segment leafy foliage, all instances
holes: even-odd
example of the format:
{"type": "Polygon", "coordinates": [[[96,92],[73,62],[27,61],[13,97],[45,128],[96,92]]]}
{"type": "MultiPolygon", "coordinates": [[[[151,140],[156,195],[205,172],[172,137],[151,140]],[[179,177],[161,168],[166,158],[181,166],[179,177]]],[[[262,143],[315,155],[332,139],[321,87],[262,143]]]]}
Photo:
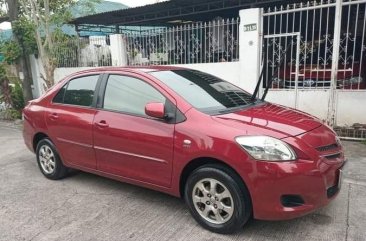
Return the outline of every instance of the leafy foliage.
{"type": "Polygon", "coordinates": [[[11,106],[11,92],[9,84],[9,81],[7,77],[6,70],[4,64],[0,64],[0,94],[1,92],[0,98],[0,102],[4,102],[6,106],[11,106]]]}
{"type": "Polygon", "coordinates": [[[11,108],[6,110],[5,111],[5,116],[4,114],[5,119],[10,120],[14,120],[23,118],[22,117],[22,112],[11,108]]]}
{"type": "Polygon", "coordinates": [[[3,82],[0,85],[1,89],[0,96],[0,102],[2,105],[0,111],[0,112],[3,111],[4,106],[6,110],[12,107],[6,103],[11,101],[10,92],[8,84],[9,83],[3,82]],[[6,85],[7,89],[3,87],[5,87],[6,85]]]}
{"type": "Polygon", "coordinates": [[[38,54],[38,50],[34,32],[35,30],[33,25],[27,20],[23,17],[22,17],[16,21],[15,20],[12,24],[12,29],[14,34],[18,36],[19,40],[22,44],[21,43],[21,47],[26,55],[34,54],[38,54]]]}
{"type": "Polygon", "coordinates": [[[4,65],[5,64],[0,64],[0,84],[5,77],[6,79],[6,69],[4,65]]]}
{"type": "Polygon", "coordinates": [[[21,55],[21,49],[19,45],[15,42],[11,41],[8,41],[2,44],[1,43],[0,49],[4,56],[4,60],[9,64],[12,64],[16,62],[17,60],[21,55]]]}
{"type": "Polygon", "coordinates": [[[22,88],[21,83],[20,81],[16,81],[11,88],[11,96],[13,110],[14,109],[18,111],[21,112],[24,107],[24,100],[22,88]]]}
{"type": "MultiPolygon", "coordinates": [[[[41,76],[45,82],[47,89],[54,85],[54,72],[57,66],[58,55],[56,57],[57,49],[63,46],[68,37],[63,34],[61,30],[62,25],[71,20],[72,16],[70,9],[79,1],[75,0],[18,0],[22,16],[30,25],[25,29],[33,30],[34,36],[38,51],[38,55],[41,60],[46,75],[41,76]]],[[[85,4],[85,9],[92,9],[95,3],[100,0],[83,0],[78,4],[85,4]]]]}
{"type": "Polygon", "coordinates": [[[7,67],[3,62],[0,66],[0,87],[1,89],[0,102],[4,102],[7,108],[5,111],[5,119],[17,119],[21,118],[21,112],[24,107],[24,100],[23,91],[21,83],[19,79],[15,78],[10,82],[7,71],[7,67]]]}
{"type": "Polygon", "coordinates": [[[0,6],[8,6],[8,12],[0,11],[0,17],[6,17],[7,14],[11,18],[14,35],[18,41],[3,43],[0,47],[7,63],[14,63],[19,59],[30,54],[36,54],[41,60],[45,74],[41,76],[45,83],[46,89],[51,87],[54,83],[54,73],[59,61],[64,56],[59,56],[59,52],[74,53],[75,45],[70,45],[70,40],[72,37],[67,36],[61,31],[61,27],[72,19],[72,15],[70,10],[75,4],[82,5],[81,9],[86,12],[93,12],[95,4],[101,0],[9,0],[0,0],[0,6]],[[57,51],[61,48],[66,51],[57,51]]]}

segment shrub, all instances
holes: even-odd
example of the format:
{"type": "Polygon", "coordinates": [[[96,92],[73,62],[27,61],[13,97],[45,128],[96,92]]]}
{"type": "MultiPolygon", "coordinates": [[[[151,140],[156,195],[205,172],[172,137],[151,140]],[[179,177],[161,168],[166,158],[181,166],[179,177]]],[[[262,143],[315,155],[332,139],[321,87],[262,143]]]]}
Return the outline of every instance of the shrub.
{"type": "Polygon", "coordinates": [[[20,82],[18,81],[16,81],[12,87],[11,90],[11,97],[12,105],[13,109],[14,109],[21,112],[24,107],[24,99],[22,87],[20,82]]]}
{"type": "Polygon", "coordinates": [[[22,117],[22,112],[18,110],[11,108],[10,109],[6,109],[4,113],[4,116],[5,120],[12,120],[21,119],[22,117]]]}

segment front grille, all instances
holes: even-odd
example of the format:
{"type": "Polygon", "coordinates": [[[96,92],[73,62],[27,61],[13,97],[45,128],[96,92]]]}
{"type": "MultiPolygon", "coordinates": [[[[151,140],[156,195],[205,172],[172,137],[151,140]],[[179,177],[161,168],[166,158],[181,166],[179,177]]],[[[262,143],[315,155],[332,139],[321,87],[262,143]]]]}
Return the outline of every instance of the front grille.
{"type": "Polygon", "coordinates": [[[338,148],[338,144],[336,143],[333,144],[325,146],[317,147],[316,150],[318,150],[320,152],[324,152],[333,150],[338,148]]]}

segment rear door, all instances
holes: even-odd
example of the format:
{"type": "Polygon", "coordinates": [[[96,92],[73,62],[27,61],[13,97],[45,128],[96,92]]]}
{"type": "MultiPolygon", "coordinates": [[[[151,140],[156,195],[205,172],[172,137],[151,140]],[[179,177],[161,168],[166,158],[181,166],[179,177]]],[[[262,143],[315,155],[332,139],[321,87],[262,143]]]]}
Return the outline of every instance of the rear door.
{"type": "Polygon", "coordinates": [[[154,119],[147,116],[144,111],[146,103],[153,102],[160,102],[175,106],[174,100],[169,100],[160,89],[148,80],[132,74],[110,74],[105,81],[101,107],[96,113],[94,121],[94,145],[96,154],[98,170],[120,176],[144,182],[169,187],[171,180],[171,176],[173,155],[174,131],[175,125],[159,119],[154,119]]]}
{"type": "Polygon", "coordinates": [[[46,113],[46,121],[50,137],[54,142],[59,151],[64,162],[81,167],[95,169],[96,167],[96,161],[93,146],[92,128],[94,116],[96,112],[95,106],[96,102],[96,97],[95,93],[97,88],[99,76],[98,74],[96,75],[89,75],[76,77],[63,86],[63,87],[54,98],[46,113]]]}

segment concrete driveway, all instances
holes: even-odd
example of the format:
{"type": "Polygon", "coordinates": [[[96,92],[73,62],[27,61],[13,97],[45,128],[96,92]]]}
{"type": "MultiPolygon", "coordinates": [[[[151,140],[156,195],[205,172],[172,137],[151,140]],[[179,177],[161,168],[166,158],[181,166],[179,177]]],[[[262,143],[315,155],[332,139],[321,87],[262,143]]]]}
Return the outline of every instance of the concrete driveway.
{"type": "Polygon", "coordinates": [[[233,235],[218,235],[207,231],[198,226],[191,217],[183,201],[173,197],[153,191],[118,182],[86,173],[78,173],[60,181],[51,181],[44,178],[37,167],[34,155],[26,149],[23,143],[20,130],[9,124],[0,122],[0,240],[139,240],[276,240],[327,240],[331,241],[346,240],[366,240],[366,145],[360,143],[344,142],[349,162],[345,169],[345,178],[341,192],[334,202],[330,205],[308,216],[294,220],[277,222],[251,221],[240,233],[233,235]]]}

